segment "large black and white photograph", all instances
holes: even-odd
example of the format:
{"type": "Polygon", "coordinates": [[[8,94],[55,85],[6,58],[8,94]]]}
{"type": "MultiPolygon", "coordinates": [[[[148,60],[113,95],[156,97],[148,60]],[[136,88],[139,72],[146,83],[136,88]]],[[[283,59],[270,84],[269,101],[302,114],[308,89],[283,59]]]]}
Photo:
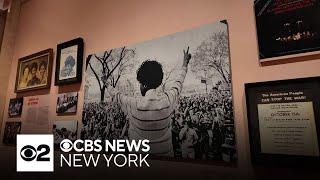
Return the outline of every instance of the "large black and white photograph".
{"type": "Polygon", "coordinates": [[[320,0],[301,0],[297,1],[279,0],[255,0],[254,6],[255,10],[256,22],[259,47],[259,55],[261,60],[282,56],[316,51],[320,51],[320,24],[318,18],[320,15],[320,0]]]}
{"type": "Polygon", "coordinates": [[[9,116],[10,117],[21,116],[22,112],[23,104],[23,98],[13,98],[15,99],[10,99],[8,112],[9,116]]]}
{"type": "Polygon", "coordinates": [[[68,92],[70,93],[66,93],[58,94],[57,100],[56,113],[60,114],[67,113],[76,113],[77,109],[78,99],[78,92],[68,92]]]}
{"type": "Polygon", "coordinates": [[[64,139],[69,139],[73,141],[77,139],[77,121],[75,120],[55,120],[53,124],[52,133],[54,136],[54,144],[60,144],[60,142],[64,139]]]}
{"type": "Polygon", "coordinates": [[[21,131],[21,122],[6,122],[5,125],[4,133],[3,138],[3,143],[8,145],[12,145],[16,144],[16,135],[20,133],[21,131]]]}
{"type": "Polygon", "coordinates": [[[214,161],[236,162],[236,151],[230,64],[228,30],[227,21],[221,21],[160,38],[132,45],[107,50],[103,52],[90,55],[87,59],[86,66],[86,78],[83,117],[83,125],[81,132],[81,139],[99,139],[103,140],[124,139],[150,139],[151,154],[157,157],[173,157],[178,160],[180,159],[214,161]]]}

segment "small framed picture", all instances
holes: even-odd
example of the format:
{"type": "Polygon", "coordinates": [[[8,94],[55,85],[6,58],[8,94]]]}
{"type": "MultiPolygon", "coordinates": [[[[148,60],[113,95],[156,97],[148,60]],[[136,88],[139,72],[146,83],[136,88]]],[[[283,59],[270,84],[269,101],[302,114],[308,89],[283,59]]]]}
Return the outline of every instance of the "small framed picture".
{"type": "Polygon", "coordinates": [[[254,3],[256,26],[260,63],[263,66],[268,65],[272,65],[302,61],[319,59],[320,49],[320,26],[318,18],[320,15],[320,0],[298,0],[300,1],[286,0],[280,1],[276,0],[272,1],[268,0],[255,0],[254,3]]]}
{"type": "Polygon", "coordinates": [[[55,81],[55,85],[61,85],[75,83],[81,82],[82,78],[82,73],[83,55],[84,43],[82,38],[78,38],[73,40],[59,44],[58,43],[57,49],[56,64],[55,81]]]}
{"type": "Polygon", "coordinates": [[[50,88],[51,83],[52,63],[53,55],[53,51],[52,49],[48,49],[19,59],[17,70],[16,80],[15,87],[15,92],[21,92],[33,90],[40,89],[50,88]]]}
{"type": "Polygon", "coordinates": [[[20,134],[21,128],[21,122],[6,122],[5,124],[5,128],[3,138],[3,143],[8,145],[12,145],[16,144],[16,135],[19,134],[20,134]]]}
{"type": "Polygon", "coordinates": [[[77,92],[70,92],[68,93],[58,94],[57,102],[56,111],[57,114],[72,113],[76,113],[77,110],[78,94],[77,92]]]}
{"type": "Polygon", "coordinates": [[[23,97],[19,98],[10,99],[9,106],[9,111],[8,109],[9,117],[21,116],[22,112],[23,104],[23,97]]]}

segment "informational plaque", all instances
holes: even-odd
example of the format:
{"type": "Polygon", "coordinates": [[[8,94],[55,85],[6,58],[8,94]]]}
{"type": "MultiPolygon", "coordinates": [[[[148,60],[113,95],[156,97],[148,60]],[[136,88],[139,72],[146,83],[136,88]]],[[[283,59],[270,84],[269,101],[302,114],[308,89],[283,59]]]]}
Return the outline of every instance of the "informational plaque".
{"type": "Polygon", "coordinates": [[[45,95],[40,95],[42,96],[37,96],[27,97],[23,100],[25,100],[25,106],[22,119],[22,133],[27,134],[45,134],[51,132],[52,124],[49,120],[48,113],[49,115],[49,97],[51,96],[45,95]]]}
{"type": "Polygon", "coordinates": [[[306,79],[300,79],[270,82],[246,84],[246,88],[248,115],[250,133],[251,147],[251,151],[255,160],[260,160],[266,158],[279,160],[298,159],[302,161],[304,157],[319,159],[319,104],[320,78],[308,78],[306,79]]]}

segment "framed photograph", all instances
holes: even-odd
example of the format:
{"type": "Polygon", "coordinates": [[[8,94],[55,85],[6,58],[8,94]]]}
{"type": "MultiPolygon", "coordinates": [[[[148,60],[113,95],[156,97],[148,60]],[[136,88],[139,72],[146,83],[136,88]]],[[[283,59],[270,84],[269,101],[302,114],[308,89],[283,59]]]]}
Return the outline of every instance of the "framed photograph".
{"type": "Polygon", "coordinates": [[[54,136],[54,144],[58,146],[63,139],[68,139],[72,141],[77,139],[77,124],[78,124],[76,120],[67,120],[69,121],[62,120],[64,121],[56,121],[54,122],[52,132],[54,136]]]}
{"type": "Polygon", "coordinates": [[[319,164],[320,160],[319,146],[320,142],[320,77],[307,78],[266,82],[254,83],[250,83],[245,85],[248,121],[250,138],[251,156],[253,163],[262,164],[283,165],[298,165],[296,164],[306,165],[319,164]]]}
{"type": "Polygon", "coordinates": [[[283,56],[287,58],[298,57],[309,55],[320,54],[320,24],[318,18],[320,15],[320,0],[310,0],[288,1],[255,0],[254,6],[256,19],[257,34],[258,38],[260,62],[263,63],[267,61],[272,61],[276,60],[280,62],[285,60],[283,56]]]}
{"type": "Polygon", "coordinates": [[[10,99],[9,105],[9,109],[8,111],[9,117],[21,116],[22,112],[23,104],[23,97],[19,98],[10,99]]]}
{"type": "Polygon", "coordinates": [[[56,113],[60,114],[67,113],[76,113],[77,109],[78,97],[78,92],[70,92],[68,93],[58,94],[56,110],[56,113]]]}
{"type": "Polygon", "coordinates": [[[63,43],[62,44],[58,44],[57,49],[56,64],[55,81],[55,85],[61,85],[75,83],[81,82],[82,78],[82,73],[83,55],[84,43],[82,38],[79,38],[63,43]]]}
{"type": "Polygon", "coordinates": [[[19,59],[17,70],[16,80],[15,87],[15,92],[21,92],[39,89],[50,88],[51,83],[52,63],[53,55],[53,51],[52,49],[48,49],[25,57],[19,59]]]}
{"type": "Polygon", "coordinates": [[[6,122],[5,125],[4,133],[3,138],[3,143],[5,144],[12,145],[16,144],[16,135],[19,134],[20,134],[21,128],[21,122],[6,122]]]}

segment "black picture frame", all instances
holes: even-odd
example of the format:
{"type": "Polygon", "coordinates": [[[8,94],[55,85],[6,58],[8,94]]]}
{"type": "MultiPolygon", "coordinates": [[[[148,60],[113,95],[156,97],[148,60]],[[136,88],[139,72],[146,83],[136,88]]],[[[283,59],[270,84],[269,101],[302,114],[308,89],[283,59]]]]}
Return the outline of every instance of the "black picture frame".
{"type": "Polygon", "coordinates": [[[17,117],[21,116],[22,114],[23,106],[23,102],[24,98],[22,97],[18,97],[20,98],[16,98],[10,99],[9,103],[8,114],[10,118],[17,117]]]}
{"type": "Polygon", "coordinates": [[[72,40],[71,40],[57,45],[56,65],[55,78],[55,86],[64,85],[69,84],[78,83],[82,81],[82,68],[83,64],[84,48],[84,42],[82,38],[77,38],[72,40]],[[62,51],[68,49],[66,48],[74,47],[72,46],[77,46],[77,51],[76,53],[72,52],[78,57],[72,59],[76,60],[75,64],[73,64],[77,66],[74,68],[76,71],[72,77],[60,79],[60,75],[61,61],[66,59],[61,57],[62,53],[62,51]]]}
{"type": "Polygon", "coordinates": [[[8,145],[15,145],[16,143],[16,136],[21,133],[21,121],[9,121],[5,123],[4,134],[3,133],[3,138],[2,140],[3,144],[8,145]]]}
{"type": "Polygon", "coordinates": [[[261,94],[268,92],[272,93],[275,92],[304,92],[306,99],[302,100],[295,100],[289,102],[308,102],[312,101],[313,107],[316,130],[316,135],[319,148],[320,144],[320,81],[320,77],[312,77],[308,78],[304,78],[285,80],[271,81],[265,82],[249,83],[245,84],[246,103],[247,107],[247,112],[249,135],[251,158],[252,163],[255,165],[287,166],[295,166],[308,167],[320,164],[320,156],[313,156],[297,155],[278,153],[262,153],[261,138],[259,123],[258,104],[268,104],[267,102],[263,103],[261,94]]]}
{"type": "Polygon", "coordinates": [[[78,99],[78,92],[67,92],[69,93],[64,93],[58,94],[57,99],[56,109],[56,113],[59,115],[61,115],[66,114],[64,115],[71,114],[75,114],[77,113],[78,99]],[[61,102],[64,101],[66,102],[61,102]]]}
{"type": "Polygon", "coordinates": [[[255,0],[254,5],[256,28],[260,62],[262,65],[267,64],[268,61],[276,61],[276,64],[288,63],[309,60],[308,58],[302,59],[298,58],[287,60],[287,58],[302,57],[320,53],[320,24],[317,18],[320,14],[320,0],[308,1],[309,0],[293,1],[283,1],[255,0]]]}

